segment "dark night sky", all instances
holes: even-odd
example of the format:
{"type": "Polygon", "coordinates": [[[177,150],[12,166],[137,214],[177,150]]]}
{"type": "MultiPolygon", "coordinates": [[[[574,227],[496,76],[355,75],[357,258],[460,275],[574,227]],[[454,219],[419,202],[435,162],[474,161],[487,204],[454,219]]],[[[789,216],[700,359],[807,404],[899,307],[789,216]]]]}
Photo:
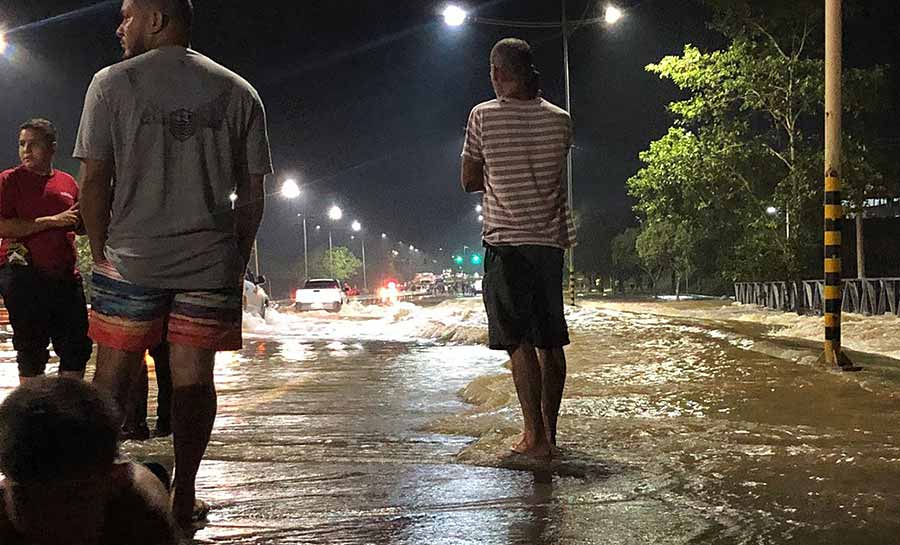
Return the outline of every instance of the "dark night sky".
{"type": "MultiPolygon", "coordinates": [[[[551,30],[525,31],[477,25],[456,29],[445,28],[438,15],[444,3],[438,0],[319,0],[252,2],[244,0],[195,0],[197,11],[193,47],[247,78],[259,91],[266,105],[278,182],[293,174],[305,189],[304,202],[312,212],[336,202],[374,233],[385,232],[436,254],[438,246],[453,251],[478,242],[479,229],[473,208],[478,198],[461,193],[458,183],[459,154],[467,115],[473,104],[492,97],[487,56],[494,41],[515,34],[535,45],[547,100],[564,105],[560,32],[551,30]]],[[[575,186],[577,207],[588,220],[604,216],[617,223],[631,216],[623,182],[639,168],[637,153],[664,133],[670,121],[664,106],[676,96],[674,88],[644,71],[644,65],[680,51],[688,41],[707,49],[721,44],[721,38],[706,27],[710,15],[693,0],[622,0],[628,16],[614,28],[596,27],[578,29],[572,40],[573,113],[576,125],[575,186]]],[[[118,3],[53,0],[0,0],[0,27],[12,28],[87,7],[78,15],[28,26],[9,35],[16,49],[0,62],[0,127],[8,127],[8,145],[0,147],[0,166],[16,164],[15,127],[25,118],[40,115],[58,122],[62,135],[58,166],[73,173],[76,168],[70,154],[85,91],[93,72],[117,60],[121,52],[113,33],[118,22],[118,3]]],[[[271,197],[260,236],[262,258],[276,262],[297,247],[296,204],[271,197]]],[[[870,14],[866,29],[848,28],[864,39],[862,61],[892,62],[897,50],[897,1],[876,1],[892,14],[870,14]]],[[[546,0],[468,1],[480,15],[534,21],[559,20],[559,3],[546,0]]],[[[600,12],[594,0],[569,0],[570,17],[600,12]]],[[[591,232],[581,232],[582,242],[588,242],[591,232]]]]}

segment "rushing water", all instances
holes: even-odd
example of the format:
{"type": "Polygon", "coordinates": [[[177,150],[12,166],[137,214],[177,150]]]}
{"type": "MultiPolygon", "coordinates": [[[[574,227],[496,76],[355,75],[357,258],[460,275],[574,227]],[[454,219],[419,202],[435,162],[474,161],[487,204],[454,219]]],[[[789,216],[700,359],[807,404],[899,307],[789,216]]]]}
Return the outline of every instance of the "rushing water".
{"type": "MultiPolygon", "coordinates": [[[[219,418],[200,474],[199,493],[213,505],[209,525],[195,536],[197,543],[477,544],[892,543],[900,529],[900,417],[897,410],[898,362],[883,356],[852,354],[866,370],[852,374],[836,374],[819,366],[817,338],[818,320],[755,310],[719,302],[587,304],[568,313],[574,340],[568,352],[569,376],[560,422],[562,457],[547,468],[506,454],[519,426],[519,411],[504,355],[484,349],[485,319],[478,301],[468,299],[425,308],[409,304],[388,308],[346,307],[340,315],[272,313],[266,322],[246,316],[244,350],[218,356],[219,418]]],[[[848,318],[847,346],[888,355],[900,355],[900,325],[897,320],[848,318]]],[[[132,458],[171,461],[171,441],[158,439],[124,446],[132,458]]],[[[14,357],[8,339],[0,347],[0,398],[15,384],[14,357]]]]}

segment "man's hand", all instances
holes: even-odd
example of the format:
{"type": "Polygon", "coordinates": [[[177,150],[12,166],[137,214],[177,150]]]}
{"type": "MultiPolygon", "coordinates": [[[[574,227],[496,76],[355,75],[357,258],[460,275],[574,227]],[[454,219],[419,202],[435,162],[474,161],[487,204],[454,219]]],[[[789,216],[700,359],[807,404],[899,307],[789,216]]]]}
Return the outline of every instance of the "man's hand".
{"type": "Polygon", "coordinates": [[[72,207],[58,214],[48,217],[48,223],[54,228],[72,228],[73,231],[81,222],[81,218],[78,203],[75,203],[72,207]]]}

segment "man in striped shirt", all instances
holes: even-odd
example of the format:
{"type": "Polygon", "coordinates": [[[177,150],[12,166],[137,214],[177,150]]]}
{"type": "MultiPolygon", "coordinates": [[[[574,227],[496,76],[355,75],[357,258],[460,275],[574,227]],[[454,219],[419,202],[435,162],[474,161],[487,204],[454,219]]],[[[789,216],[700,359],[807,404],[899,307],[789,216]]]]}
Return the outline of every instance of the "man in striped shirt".
{"type": "Polygon", "coordinates": [[[489,344],[492,349],[505,350],[510,354],[514,380],[524,419],[523,435],[512,447],[513,451],[532,457],[549,457],[555,450],[557,421],[566,375],[564,348],[569,342],[563,306],[563,252],[574,244],[574,227],[568,207],[564,170],[572,139],[572,123],[568,113],[541,98],[539,73],[535,70],[531,48],[526,42],[516,39],[505,39],[497,43],[491,53],[491,78],[497,99],[477,105],[470,114],[462,157],[462,185],[467,192],[483,192],[483,241],[485,248],[483,291],[489,326],[489,344]]]}

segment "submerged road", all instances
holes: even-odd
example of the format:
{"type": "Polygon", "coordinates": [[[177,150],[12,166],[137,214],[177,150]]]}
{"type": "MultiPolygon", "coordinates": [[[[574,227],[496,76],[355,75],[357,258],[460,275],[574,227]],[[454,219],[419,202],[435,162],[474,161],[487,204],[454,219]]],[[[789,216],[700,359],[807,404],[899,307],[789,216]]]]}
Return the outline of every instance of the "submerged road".
{"type": "MultiPolygon", "coordinates": [[[[892,542],[900,529],[900,449],[895,438],[900,425],[895,394],[900,381],[896,359],[866,357],[867,376],[834,375],[816,366],[814,344],[773,338],[764,327],[718,319],[698,305],[693,317],[664,317],[641,308],[584,308],[569,312],[575,342],[569,351],[569,380],[561,418],[563,457],[548,468],[505,456],[518,425],[518,409],[503,355],[482,348],[484,318],[477,301],[456,301],[425,309],[407,303],[395,309],[346,309],[341,314],[273,315],[266,324],[249,320],[244,350],[218,356],[219,417],[199,476],[198,493],[213,506],[208,525],[195,535],[195,543],[264,544],[654,544],[861,543],[892,542]]],[[[171,440],[157,439],[123,446],[131,458],[171,463],[171,440]]],[[[15,384],[14,356],[7,338],[0,347],[0,398],[15,384]]]]}

